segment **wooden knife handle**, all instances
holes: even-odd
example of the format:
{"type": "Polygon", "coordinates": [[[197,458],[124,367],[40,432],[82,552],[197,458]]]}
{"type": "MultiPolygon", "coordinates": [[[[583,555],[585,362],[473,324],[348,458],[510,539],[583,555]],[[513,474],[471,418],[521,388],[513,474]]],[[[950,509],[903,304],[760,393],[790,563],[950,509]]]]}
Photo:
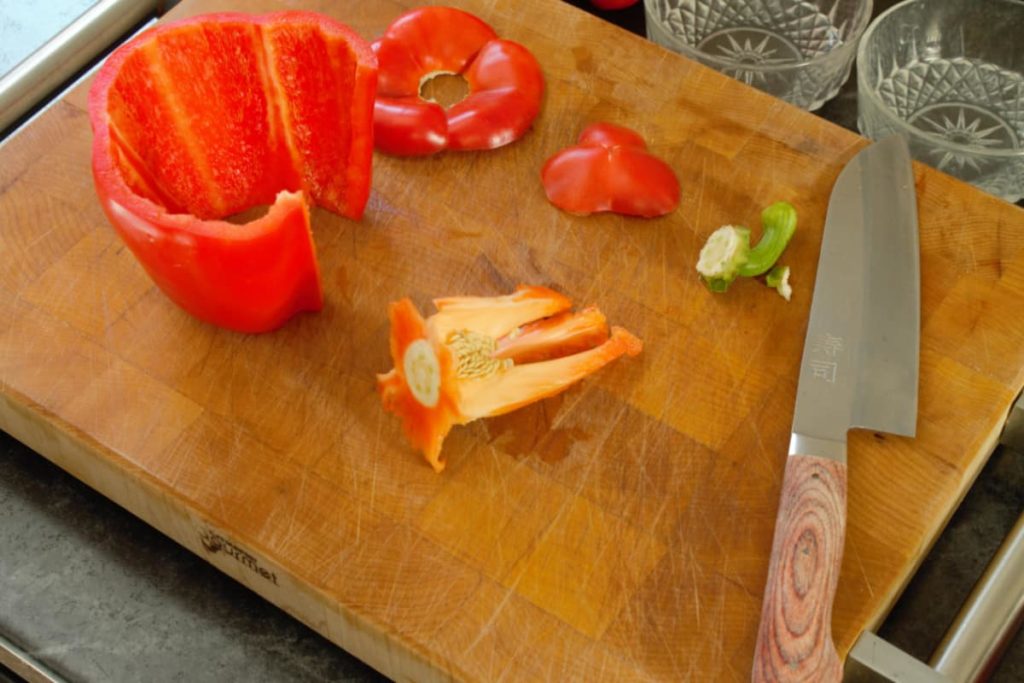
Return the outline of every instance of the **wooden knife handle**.
{"type": "Polygon", "coordinates": [[[831,629],[832,604],[837,585],[843,551],[846,517],[846,463],[810,455],[790,455],[787,460],[753,665],[752,679],[755,683],[771,681],[788,682],[840,682],[842,677],[842,665],[832,640],[831,629]]]}

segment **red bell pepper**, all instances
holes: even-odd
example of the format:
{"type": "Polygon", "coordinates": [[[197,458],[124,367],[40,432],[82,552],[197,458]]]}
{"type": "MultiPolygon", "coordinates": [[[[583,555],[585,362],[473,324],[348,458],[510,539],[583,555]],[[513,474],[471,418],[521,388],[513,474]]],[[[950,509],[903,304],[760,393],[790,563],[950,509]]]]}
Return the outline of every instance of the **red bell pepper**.
{"type": "Polygon", "coordinates": [[[591,4],[599,9],[606,10],[615,10],[628,8],[637,3],[640,0],[590,0],[591,4]]]}
{"type": "Polygon", "coordinates": [[[568,212],[581,215],[607,211],[636,216],[651,217],[667,214],[679,206],[680,188],[676,175],[666,163],[649,153],[645,142],[634,130],[608,123],[595,123],[584,129],[576,145],[562,150],[547,160],[541,171],[541,178],[548,199],[556,206],[568,212]]]}
{"type": "Polygon", "coordinates": [[[229,13],[205,15],[163,25],[138,36],[114,52],[98,73],[89,94],[89,112],[94,135],[92,165],[96,189],[107,217],[157,285],[175,302],[198,318],[236,331],[259,332],[277,328],[298,311],[320,309],[322,294],[306,199],[354,220],[361,216],[369,193],[372,152],[372,115],[377,63],[369,45],[347,27],[324,16],[308,12],[284,12],[259,16],[229,13]],[[244,225],[217,220],[252,207],[271,204],[267,214],[244,225]]]}
{"type": "Polygon", "coordinates": [[[491,27],[475,16],[457,9],[436,6],[414,9],[399,16],[373,45],[379,64],[380,81],[374,115],[375,140],[379,151],[400,156],[429,155],[444,149],[463,150],[485,150],[508,144],[522,136],[539,113],[544,85],[543,75],[535,58],[525,47],[512,41],[500,39],[491,27]],[[421,92],[425,83],[438,74],[462,74],[469,85],[469,96],[445,110],[437,103],[423,98],[421,92]]]}
{"type": "Polygon", "coordinates": [[[376,377],[384,408],[400,416],[406,436],[438,473],[443,470],[442,442],[452,427],[484,417],[500,415],[558,393],[622,355],[636,356],[642,349],[642,342],[623,328],[612,326],[610,334],[604,316],[594,308],[571,313],[571,300],[545,287],[520,287],[511,295],[492,297],[450,297],[433,301],[439,311],[425,320],[407,298],[390,305],[392,370],[376,377]]]}

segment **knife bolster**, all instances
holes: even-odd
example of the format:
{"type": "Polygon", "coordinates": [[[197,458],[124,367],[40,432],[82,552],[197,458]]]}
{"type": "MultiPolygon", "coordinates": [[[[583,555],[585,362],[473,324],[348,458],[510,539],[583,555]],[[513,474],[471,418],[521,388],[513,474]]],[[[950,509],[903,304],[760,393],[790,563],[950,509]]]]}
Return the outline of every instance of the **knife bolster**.
{"type": "Polygon", "coordinates": [[[804,435],[793,432],[791,436],[789,451],[790,456],[811,454],[839,462],[846,463],[847,445],[845,438],[840,441],[804,435]]]}

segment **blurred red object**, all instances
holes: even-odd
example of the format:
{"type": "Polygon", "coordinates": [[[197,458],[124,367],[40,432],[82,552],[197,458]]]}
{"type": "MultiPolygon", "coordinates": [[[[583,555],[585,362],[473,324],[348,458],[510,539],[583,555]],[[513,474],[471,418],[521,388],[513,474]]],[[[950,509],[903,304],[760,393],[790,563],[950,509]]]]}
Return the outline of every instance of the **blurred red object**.
{"type": "Polygon", "coordinates": [[[591,4],[600,9],[605,10],[610,10],[623,9],[631,6],[637,3],[640,0],[590,0],[591,4]]]}

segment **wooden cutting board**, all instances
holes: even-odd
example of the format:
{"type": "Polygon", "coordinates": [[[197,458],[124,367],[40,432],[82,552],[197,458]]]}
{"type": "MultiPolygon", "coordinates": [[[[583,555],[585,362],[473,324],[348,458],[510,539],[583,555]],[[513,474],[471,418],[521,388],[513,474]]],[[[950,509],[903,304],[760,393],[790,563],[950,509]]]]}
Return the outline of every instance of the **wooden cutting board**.
{"type": "MultiPolygon", "coordinates": [[[[269,335],[247,336],[216,329],[185,316],[154,287],[108,226],[93,192],[84,85],[0,149],[0,427],[389,676],[401,680],[744,680],[749,674],[827,198],[841,167],[867,141],[557,2],[468,0],[461,4],[536,53],[547,77],[543,114],[525,139],[497,151],[417,159],[375,158],[373,193],[361,223],[314,210],[314,230],[326,291],[326,307],[269,335]],[[383,413],[374,390],[374,374],[388,369],[386,303],[409,294],[426,312],[435,295],[506,293],[519,282],[553,286],[581,304],[594,303],[646,342],[640,357],[622,360],[559,397],[454,431],[446,443],[448,471],[438,476],[407,446],[395,417],[383,413]],[[542,162],[596,119],[634,126],[677,171],[684,189],[681,208],[662,220],[568,216],[547,204],[537,175],[542,162]],[[725,222],[756,224],[761,207],[786,199],[799,209],[800,227],[784,259],[794,267],[792,303],[752,280],[714,297],[698,282],[693,265],[706,234],[725,222]]],[[[916,440],[855,431],[850,439],[849,528],[833,628],[842,654],[886,613],[988,455],[1008,409],[1024,380],[1024,212],[919,165],[923,308],[919,429],[916,440]]],[[[405,2],[185,0],[171,16],[230,9],[261,11],[300,6],[334,15],[372,39],[403,9],[405,2]]]]}

